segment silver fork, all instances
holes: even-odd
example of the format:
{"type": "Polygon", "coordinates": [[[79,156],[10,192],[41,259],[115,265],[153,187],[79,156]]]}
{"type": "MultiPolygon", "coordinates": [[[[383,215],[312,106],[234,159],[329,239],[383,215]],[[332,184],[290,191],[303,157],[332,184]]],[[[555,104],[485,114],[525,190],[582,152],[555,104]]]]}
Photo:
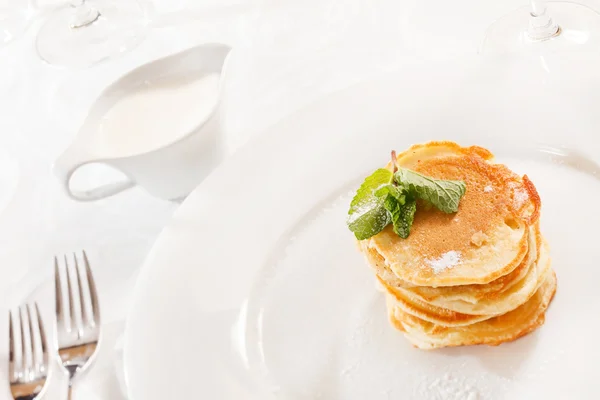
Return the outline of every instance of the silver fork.
{"type": "Polygon", "coordinates": [[[60,272],[61,268],[59,258],[55,257],[55,286],[56,308],[56,337],[60,364],[69,376],[68,393],[68,400],[72,399],[73,382],[78,377],[93,363],[96,352],[101,336],[100,313],[96,288],[87,256],[84,250],[82,256],[87,284],[85,285],[77,256],[73,253],[72,269],[66,255],[62,267],[65,271],[67,295],[65,300],[63,293],[60,272]],[[71,280],[71,268],[76,274],[77,290],[71,280]],[[88,296],[91,302],[91,314],[87,309],[85,300],[88,296]],[[65,309],[69,311],[69,318],[66,318],[65,309]],[[78,300],[79,307],[75,307],[78,300]]]}
{"type": "Polygon", "coordinates": [[[19,357],[15,357],[18,349],[15,345],[17,335],[14,329],[12,313],[9,310],[9,377],[11,394],[15,400],[33,400],[41,397],[45,389],[48,376],[48,355],[46,338],[45,333],[37,304],[34,304],[34,313],[28,304],[25,308],[25,311],[29,333],[29,341],[26,341],[26,335],[25,320],[23,316],[23,307],[19,307],[19,317],[16,324],[20,332],[20,353],[19,357]],[[36,342],[41,343],[41,355],[36,349],[36,342]],[[33,320],[36,320],[37,325],[35,328],[33,320]],[[31,358],[28,360],[28,352],[31,358]]]}

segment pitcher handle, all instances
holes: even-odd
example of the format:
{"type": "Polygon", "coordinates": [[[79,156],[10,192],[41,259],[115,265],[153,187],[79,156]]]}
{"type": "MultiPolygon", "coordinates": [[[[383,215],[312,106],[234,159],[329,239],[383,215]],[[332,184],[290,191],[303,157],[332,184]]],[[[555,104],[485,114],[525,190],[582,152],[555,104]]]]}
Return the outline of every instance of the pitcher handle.
{"type": "Polygon", "coordinates": [[[68,148],[56,161],[53,168],[55,174],[61,182],[63,188],[68,196],[75,200],[85,202],[98,200],[112,196],[136,186],[136,182],[128,176],[118,181],[101,185],[91,189],[81,191],[72,189],[71,184],[71,179],[74,173],[80,168],[91,163],[102,163],[108,165],[107,161],[100,159],[96,159],[85,154],[85,152],[77,151],[73,148],[68,148]]]}

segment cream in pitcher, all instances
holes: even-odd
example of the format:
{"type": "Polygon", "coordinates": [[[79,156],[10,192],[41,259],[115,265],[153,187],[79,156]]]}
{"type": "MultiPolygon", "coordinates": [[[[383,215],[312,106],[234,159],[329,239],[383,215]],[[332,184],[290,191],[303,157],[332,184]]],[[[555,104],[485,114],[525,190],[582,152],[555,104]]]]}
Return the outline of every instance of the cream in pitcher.
{"type": "Polygon", "coordinates": [[[55,171],[62,181],[69,196],[79,201],[90,201],[110,196],[137,185],[141,186],[155,196],[170,200],[185,197],[221,159],[225,150],[223,144],[220,109],[220,94],[223,71],[230,48],[224,45],[213,44],[199,46],[143,66],[131,72],[106,89],[91,109],[74,142],[56,162],[55,171]],[[71,177],[76,170],[87,163],[106,163],[123,172],[127,178],[123,180],[84,191],[73,190],[70,183],[71,177]]]}
{"type": "Polygon", "coordinates": [[[160,148],[180,139],[196,128],[198,121],[204,121],[210,116],[217,101],[218,97],[220,74],[216,73],[210,73],[203,76],[192,76],[147,83],[146,87],[119,100],[99,121],[97,135],[93,138],[95,145],[104,151],[111,152],[117,156],[125,156],[138,154],[160,148]]]}

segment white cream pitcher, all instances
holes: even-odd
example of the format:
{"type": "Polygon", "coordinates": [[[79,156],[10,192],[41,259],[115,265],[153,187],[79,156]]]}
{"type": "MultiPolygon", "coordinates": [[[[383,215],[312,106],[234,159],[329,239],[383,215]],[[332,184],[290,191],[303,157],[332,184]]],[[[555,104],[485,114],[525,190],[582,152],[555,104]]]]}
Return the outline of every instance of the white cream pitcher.
{"type": "Polygon", "coordinates": [[[69,197],[81,201],[92,201],[111,196],[138,185],[156,197],[169,200],[181,199],[191,192],[220,161],[226,152],[221,121],[222,81],[231,47],[221,44],[204,44],[144,65],[130,72],[103,91],[90,110],[74,141],[55,163],[54,170],[69,197]],[[104,163],[124,173],[124,179],[87,190],[74,190],[71,184],[72,176],[80,167],[92,163],[104,163]]]}

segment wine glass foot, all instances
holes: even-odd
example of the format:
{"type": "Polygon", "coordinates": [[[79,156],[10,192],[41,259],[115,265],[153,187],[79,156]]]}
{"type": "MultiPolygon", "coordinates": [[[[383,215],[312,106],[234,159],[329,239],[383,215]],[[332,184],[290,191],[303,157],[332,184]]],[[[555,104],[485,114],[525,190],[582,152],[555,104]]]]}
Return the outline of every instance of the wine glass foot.
{"type": "Polygon", "coordinates": [[[87,5],[75,7],[68,6],[54,11],[40,29],[36,41],[36,50],[41,59],[52,65],[78,68],[90,66],[105,60],[122,54],[136,47],[144,38],[147,24],[145,12],[136,1],[96,0],[87,5]]]}
{"type": "Polygon", "coordinates": [[[497,20],[488,29],[479,51],[481,55],[532,52],[548,52],[588,50],[600,50],[600,14],[588,7],[580,4],[568,2],[547,2],[547,9],[548,21],[556,25],[541,26],[535,25],[536,17],[529,6],[518,9],[497,20]]]}

